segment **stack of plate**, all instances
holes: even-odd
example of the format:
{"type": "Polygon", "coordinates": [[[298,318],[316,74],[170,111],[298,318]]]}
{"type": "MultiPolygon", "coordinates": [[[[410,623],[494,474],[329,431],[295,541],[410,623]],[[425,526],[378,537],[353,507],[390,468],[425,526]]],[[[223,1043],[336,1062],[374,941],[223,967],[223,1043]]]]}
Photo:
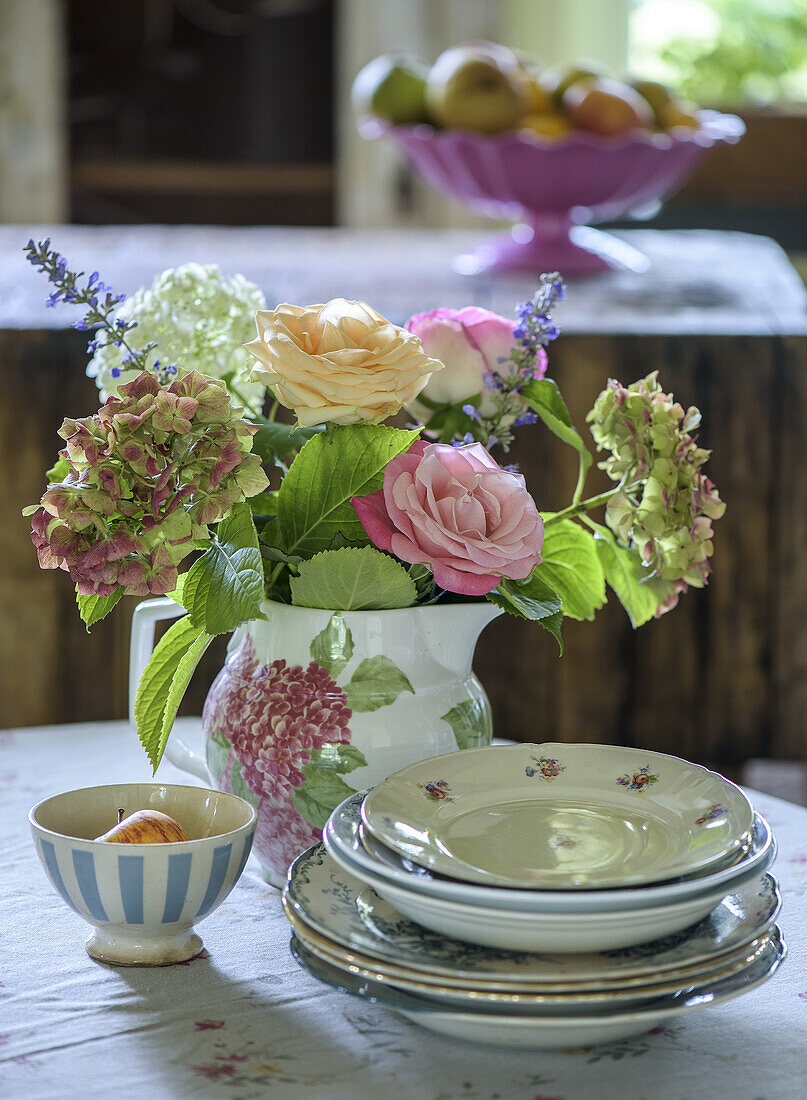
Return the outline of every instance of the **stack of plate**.
{"type": "Polygon", "coordinates": [[[422,761],[343,803],[327,822],[323,843],[303,854],[290,869],[283,905],[294,928],[293,951],[303,966],[329,984],[395,1009],[434,1030],[476,1041],[539,1048],[588,1045],[636,1035],[679,1013],[735,997],[770,977],[786,950],[775,920],[780,906],[776,881],[767,871],[776,856],[772,832],[737,787],[708,770],[662,754],[609,746],[515,745],[454,753],[422,761]]]}

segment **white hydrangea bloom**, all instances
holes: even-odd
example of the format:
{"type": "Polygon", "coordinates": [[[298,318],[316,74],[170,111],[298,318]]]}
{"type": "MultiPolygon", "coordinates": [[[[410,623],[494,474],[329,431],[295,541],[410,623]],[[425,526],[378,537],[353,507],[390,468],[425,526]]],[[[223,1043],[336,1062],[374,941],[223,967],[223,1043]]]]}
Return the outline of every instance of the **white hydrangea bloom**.
{"type": "MultiPolygon", "coordinates": [[[[241,346],[254,336],[255,313],[267,307],[260,288],[240,276],[224,276],[218,266],[189,263],[160,273],[149,288],[142,288],[121,304],[114,317],[138,323],[126,336],[131,347],[137,350],[152,342],[156,345],[147,355],[148,366],[176,364],[180,375],[194,369],[209,377],[220,378],[232,375],[231,392],[234,402],[260,413],[266,392],[265,385],[248,381],[253,360],[241,346]]],[[[88,364],[87,375],[96,379],[103,400],[117,393],[117,387],[133,379],[139,372],[126,364],[126,348],[109,345],[99,349],[88,364]]]]}

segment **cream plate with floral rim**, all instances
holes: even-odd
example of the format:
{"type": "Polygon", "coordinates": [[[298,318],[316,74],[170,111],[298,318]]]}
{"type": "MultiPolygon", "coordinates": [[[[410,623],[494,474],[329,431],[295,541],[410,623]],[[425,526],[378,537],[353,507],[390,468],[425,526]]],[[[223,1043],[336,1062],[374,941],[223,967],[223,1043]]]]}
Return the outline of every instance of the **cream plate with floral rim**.
{"type": "Polygon", "coordinates": [[[754,820],[753,808],[741,790],[720,775],[675,757],[644,750],[612,746],[549,743],[500,746],[457,752],[424,760],[399,771],[374,787],[361,808],[364,824],[378,839],[409,859],[455,879],[505,887],[566,889],[610,887],[653,883],[706,868],[748,847],[754,820]]]}
{"type": "Polygon", "coordinates": [[[294,957],[314,977],[338,990],[397,1011],[424,1027],[442,1034],[480,1044],[509,1046],[527,1049],[562,1049],[586,1047],[636,1036],[682,1014],[733,999],[758,987],[773,975],[787,953],[778,927],[774,927],[769,941],[762,953],[744,969],[724,979],[703,982],[696,987],[656,998],[649,1005],[623,1008],[586,1006],[554,1010],[545,1006],[469,1005],[461,1009],[452,1008],[437,998],[409,993],[357,975],[351,970],[341,970],[312,952],[292,936],[291,949],[294,957]]]}
{"type": "MultiPolygon", "coordinates": [[[[735,953],[758,944],[777,917],[781,902],[775,878],[768,874],[747,883],[717,900],[699,923],[640,945],[573,955],[546,951],[500,950],[465,942],[433,931],[404,916],[372,889],[342,869],[319,844],[301,855],[292,865],[282,901],[289,921],[328,942],[332,950],[340,950],[350,962],[384,967],[405,976],[428,980],[428,976],[442,985],[539,992],[606,991],[616,985],[626,987],[653,981],[690,980],[694,972],[719,966],[735,953]]],[[[561,941],[575,935],[574,920],[550,915],[544,917],[561,941]]],[[[590,914],[590,923],[596,929],[602,917],[613,919],[609,914],[590,914]]],[[[505,914],[503,924],[512,924],[512,915],[505,914]]]]}

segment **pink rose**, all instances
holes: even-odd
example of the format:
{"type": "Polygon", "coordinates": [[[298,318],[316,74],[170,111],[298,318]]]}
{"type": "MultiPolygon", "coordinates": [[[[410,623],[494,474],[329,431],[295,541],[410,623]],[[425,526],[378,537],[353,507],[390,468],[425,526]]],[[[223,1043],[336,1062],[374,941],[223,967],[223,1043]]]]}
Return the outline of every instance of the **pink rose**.
{"type": "Polygon", "coordinates": [[[499,585],[502,577],[524,580],[541,560],[540,552],[543,542],[543,524],[522,476],[503,471],[479,443],[458,447],[416,441],[409,451],[392,459],[385,468],[383,489],[364,497],[351,499],[357,514],[373,544],[407,562],[429,565],[438,585],[446,590],[472,596],[484,595],[499,585]]]}
{"type": "MultiPolygon", "coordinates": [[[[515,322],[484,309],[472,306],[457,310],[445,308],[414,315],[406,324],[406,329],[420,338],[424,351],[444,364],[444,369],[433,374],[421,392],[433,403],[459,405],[476,394],[483,393],[480,411],[487,417],[494,412],[493,402],[486,394],[485,375],[507,373],[511,369],[510,352],[518,343],[514,335],[515,322]]],[[[547,360],[545,351],[540,348],[536,362],[536,378],[545,374],[547,360]]],[[[415,415],[427,420],[429,412],[415,400],[406,407],[415,415]]]]}

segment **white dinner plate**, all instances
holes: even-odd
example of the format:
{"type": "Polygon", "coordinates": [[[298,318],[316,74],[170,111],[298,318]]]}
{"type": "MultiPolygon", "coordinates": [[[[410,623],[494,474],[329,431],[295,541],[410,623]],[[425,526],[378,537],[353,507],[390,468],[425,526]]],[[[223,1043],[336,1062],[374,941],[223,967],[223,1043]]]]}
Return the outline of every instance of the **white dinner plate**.
{"type": "Polygon", "coordinates": [[[339,969],[314,954],[292,937],[291,948],[294,957],[312,976],[341,991],[395,1010],[424,1027],[445,1035],[485,1045],[497,1045],[527,1049],[563,1049],[593,1046],[639,1035],[679,1015],[731,1000],[757,987],[770,978],[784,959],[787,950],[778,928],[774,928],[769,944],[760,956],[745,969],[721,981],[709,982],[688,991],[659,998],[650,1005],[627,1011],[572,1009],[562,1015],[540,1006],[527,1010],[503,1006],[468,1007],[460,1011],[448,1010],[433,998],[407,993],[339,969]]]}
{"type": "Polygon", "coordinates": [[[755,868],[761,874],[774,862],[776,848],[772,833],[764,819],[757,814],[750,847],[734,865],[678,878],[658,885],[584,891],[534,890],[518,890],[465,883],[435,876],[425,868],[409,871],[385,865],[369,854],[362,845],[360,835],[362,803],[368,792],[357,792],[337,807],[326,824],[323,836],[326,847],[349,872],[363,879],[367,875],[434,898],[498,909],[540,911],[548,913],[599,912],[647,908],[694,896],[722,885],[728,893],[735,881],[755,868]]]}
{"type": "Polygon", "coordinates": [[[582,985],[593,991],[619,984],[645,983],[652,978],[689,977],[693,968],[712,965],[760,938],[776,918],[781,902],[775,879],[769,875],[727,896],[695,927],[642,946],[600,953],[578,955],[498,951],[443,937],[406,918],[359,880],[341,870],[317,845],[299,857],[292,866],[282,902],[288,913],[312,931],[363,961],[369,959],[422,975],[430,975],[444,983],[511,989],[514,985],[539,992],[566,991],[582,985]]]}
{"type": "Polygon", "coordinates": [[[548,743],[540,745],[520,744],[454,752],[412,764],[379,783],[362,803],[363,822],[376,837],[402,855],[444,875],[463,881],[513,888],[588,889],[652,883],[704,869],[749,846],[754,819],[752,806],[739,788],[716,773],[674,757],[639,749],[612,746],[548,743]]]}

